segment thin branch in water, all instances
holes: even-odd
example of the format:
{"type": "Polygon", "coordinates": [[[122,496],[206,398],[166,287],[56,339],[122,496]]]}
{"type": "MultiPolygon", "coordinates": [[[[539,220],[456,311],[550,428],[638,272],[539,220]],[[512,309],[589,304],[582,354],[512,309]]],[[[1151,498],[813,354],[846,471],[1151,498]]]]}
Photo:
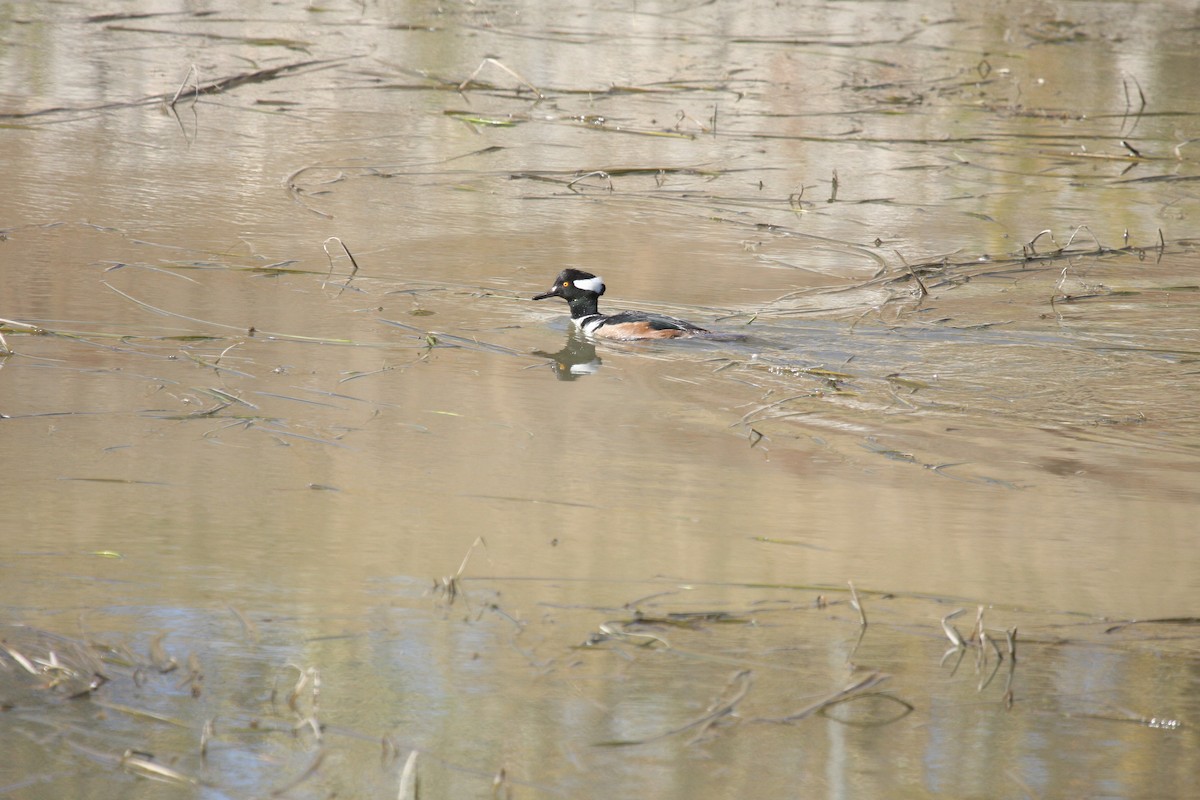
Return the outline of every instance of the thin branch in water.
{"type": "Polygon", "coordinates": [[[466,88],[478,75],[489,64],[499,68],[514,78],[522,85],[529,89],[539,100],[545,99],[545,96],[540,90],[518,73],[505,65],[497,59],[487,57],[481,63],[458,87],[459,93],[464,93],[466,88]]]}
{"type": "Polygon", "coordinates": [[[186,126],[182,120],[177,109],[172,105],[167,107],[179,127],[184,138],[186,146],[190,149],[191,144],[195,142],[198,137],[198,115],[195,108],[195,101],[189,107],[193,115],[193,131],[189,134],[186,126]]]}
{"type": "Polygon", "coordinates": [[[493,800],[512,800],[512,789],[507,777],[506,769],[502,766],[497,772],[493,779],[492,788],[492,794],[493,800]]]}
{"type": "MultiPolygon", "coordinates": [[[[981,640],[980,647],[982,651],[984,644],[990,644],[997,657],[995,666],[989,675],[981,678],[976,692],[982,692],[992,681],[998,673],[1000,667],[1003,662],[1003,656],[998,645],[993,637],[987,636],[986,632],[981,632],[981,640]]],[[[986,656],[984,656],[983,661],[986,665],[986,656]]]]}
{"type": "Polygon", "coordinates": [[[590,640],[594,643],[607,638],[624,641],[634,640],[638,647],[649,647],[657,643],[669,650],[674,648],[666,639],[652,634],[631,632],[627,629],[631,622],[610,622],[601,623],[598,628],[603,638],[594,637],[590,640]]]}
{"type": "Polygon", "coordinates": [[[805,186],[801,184],[798,192],[792,192],[788,197],[788,205],[794,210],[799,210],[803,209],[802,198],[805,191],[805,186]]]}
{"type": "Polygon", "coordinates": [[[841,702],[858,693],[866,691],[889,679],[890,675],[880,672],[873,672],[840,690],[834,692],[827,696],[792,714],[778,718],[764,718],[762,721],[787,724],[797,722],[821,711],[831,705],[841,702]]]}
{"type": "Polygon", "coordinates": [[[329,261],[330,269],[325,280],[327,284],[334,273],[335,267],[333,257],[329,250],[328,246],[330,242],[336,242],[342,249],[345,254],[349,259],[352,266],[351,272],[347,277],[345,283],[340,285],[340,290],[344,291],[357,274],[359,267],[356,260],[351,252],[341,239],[335,236],[332,236],[323,241],[322,247],[329,261]]]}
{"type": "Polygon", "coordinates": [[[711,130],[705,125],[683,110],[679,110],[676,115],[677,122],[674,127],[676,132],[680,131],[683,122],[688,121],[692,122],[703,133],[707,133],[711,130]]]}
{"type": "MultiPolygon", "coordinates": [[[[320,689],[320,674],[318,668],[312,667],[305,669],[295,664],[290,663],[285,666],[298,670],[297,682],[288,696],[287,702],[290,709],[298,714],[302,713],[298,706],[299,699],[303,691],[311,684],[311,704],[308,719],[314,719],[319,709],[320,689]]],[[[318,741],[321,737],[319,727],[315,727],[318,741]]]]}
{"type": "Polygon", "coordinates": [[[408,757],[402,771],[399,783],[398,800],[417,800],[418,795],[417,762],[419,751],[413,750],[408,757]]]}
{"type": "Polygon", "coordinates": [[[966,648],[966,642],[953,626],[949,624],[949,621],[964,613],[966,609],[959,609],[941,618],[941,623],[944,631],[952,643],[958,648],[966,648]]]}
{"type": "Polygon", "coordinates": [[[928,296],[929,292],[926,286],[920,277],[913,268],[912,266],[905,261],[905,265],[908,270],[918,285],[919,289],[919,293],[918,297],[921,298],[928,296]]]}
{"type": "MultiPolygon", "coordinates": [[[[0,318],[0,325],[4,325],[28,330],[31,334],[40,334],[46,332],[36,326],[4,318],[0,318]]],[[[0,355],[10,355],[14,353],[5,340],[2,333],[0,333],[0,355]]]]}
{"type": "Polygon", "coordinates": [[[172,99],[168,102],[168,106],[173,109],[184,91],[188,86],[188,79],[192,77],[194,89],[192,96],[194,105],[197,101],[201,91],[198,67],[194,64],[192,64],[172,99]]]}
{"type": "Polygon", "coordinates": [[[126,750],[119,760],[119,767],[134,774],[140,774],[146,777],[162,780],[172,783],[194,786],[199,786],[199,780],[153,761],[136,753],[132,750],[126,750]]]}
{"type": "Polygon", "coordinates": [[[692,724],[699,724],[700,730],[690,739],[689,744],[697,742],[713,728],[719,721],[733,714],[738,703],[744,698],[751,688],[753,680],[753,672],[748,669],[743,669],[732,674],[718,697],[712,701],[706,710],[705,716],[692,724]]]}
{"type": "Polygon", "coordinates": [[[215,736],[215,718],[208,718],[204,724],[200,739],[200,755],[201,761],[206,761],[209,741],[215,736]]]}
{"type": "Polygon", "coordinates": [[[296,179],[303,173],[313,168],[310,166],[304,166],[285,177],[283,185],[289,196],[298,205],[306,210],[326,219],[332,219],[333,215],[318,210],[309,206],[301,200],[301,196],[304,192],[296,183],[296,179]]]}
{"type": "Polygon", "coordinates": [[[851,606],[858,611],[860,618],[860,625],[865,628],[868,624],[864,609],[853,582],[848,582],[851,595],[851,606]]]}
{"type": "Polygon", "coordinates": [[[224,349],[216,358],[211,365],[214,369],[219,369],[220,362],[225,355],[235,348],[245,343],[243,342],[235,342],[224,349]]]}
{"type": "Polygon", "coordinates": [[[977,608],[977,615],[975,625],[972,631],[970,640],[978,643],[978,649],[976,655],[976,670],[978,674],[986,665],[986,652],[984,645],[986,642],[986,635],[983,629],[983,619],[984,609],[982,605],[977,608]]]}
{"type": "Polygon", "coordinates": [[[381,767],[385,767],[389,764],[394,762],[398,758],[399,748],[394,738],[390,734],[386,734],[381,737],[381,767]]]}
{"type": "Polygon", "coordinates": [[[1095,234],[1090,229],[1087,225],[1080,225],[1073,232],[1067,243],[1060,249],[1064,250],[1069,248],[1074,239],[1078,234],[1080,230],[1087,230],[1088,233],[1091,234],[1096,245],[1098,252],[1102,252],[1103,248],[1095,234]]]}
{"type": "Polygon", "coordinates": [[[1121,123],[1120,130],[1127,135],[1131,134],[1138,125],[1147,104],[1146,98],[1140,85],[1135,76],[1128,74],[1123,75],[1122,81],[1125,98],[1125,107],[1121,123]],[[1140,103],[1138,109],[1133,112],[1134,120],[1132,125],[1125,132],[1125,125],[1129,118],[1132,105],[1129,89],[1129,81],[1132,81],[1137,91],[1140,103]]]}
{"type": "Polygon", "coordinates": [[[606,172],[602,170],[596,170],[579,176],[572,180],[567,184],[567,188],[576,191],[574,188],[576,183],[590,177],[598,177],[606,181],[608,185],[607,188],[611,194],[614,190],[613,182],[610,175],[606,172]]]}
{"type": "MultiPolygon", "coordinates": [[[[293,75],[303,70],[326,69],[345,62],[346,57],[320,60],[308,60],[222,78],[199,86],[196,94],[220,94],[244,85],[275,80],[293,75]]],[[[47,115],[88,113],[121,108],[130,108],[159,103],[171,103],[173,98],[178,99],[178,91],[175,96],[165,93],[129,101],[110,102],[87,106],[57,106],[30,111],[10,112],[0,112],[0,119],[22,119],[47,115]]]]}
{"type": "Polygon", "coordinates": [[[465,594],[460,587],[461,577],[465,570],[467,565],[477,546],[481,546],[486,550],[486,541],[481,536],[476,538],[467,551],[456,573],[452,576],[442,577],[434,582],[433,592],[435,596],[444,596],[447,601],[451,606],[459,594],[465,594]]]}
{"type": "Polygon", "coordinates": [[[1035,244],[1043,235],[1048,235],[1053,243],[1055,241],[1051,229],[1045,229],[1040,232],[1027,243],[1023,247],[1024,254],[1027,259],[1037,255],[1035,244]]]}
{"type": "Polygon", "coordinates": [[[150,644],[149,652],[151,661],[154,666],[159,672],[164,674],[173,671],[178,668],[178,662],[174,657],[169,655],[163,646],[163,641],[168,634],[164,632],[154,637],[150,644]]]}
{"type": "Polygon", "coordinates": [[[1193,138],[1183,141],[1176,145],[1173,149],[1176,159],[1181,161],[1183,160],[1182,149],[1183,147],[1200,140],[1200,139],[1193,138]]]}
{"type": "Polygon", "coordinates": [[[943,666],[951,655],[957,653],[958,657],[951,671],[951,676],[955,675],[967,651],[966,648],[954,647],[950,647],[943,655],[939,662],[939,667],[943,666]]]}

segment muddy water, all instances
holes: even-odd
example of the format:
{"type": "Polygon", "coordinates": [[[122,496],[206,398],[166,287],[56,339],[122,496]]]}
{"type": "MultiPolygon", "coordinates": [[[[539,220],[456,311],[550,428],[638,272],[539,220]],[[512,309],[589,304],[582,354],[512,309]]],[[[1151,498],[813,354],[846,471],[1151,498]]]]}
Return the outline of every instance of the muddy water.
{"type": "Polygon", "coordinates": [[[262,4],[122,7],[15,4],[0,12],[0,142],[7,182],[0,204],[0,329],[14,354],[0,362],[4,472],[0,606],[7,632],[0,667],[6,796],[394,796],[412,749],[423,796],[704,797],[807,793],[834,796],[1187,796],[1195,776],[1198,455],[1197,358],[1196,34],[1185,6],[831,5],[581,5],[262,4]],[[741,340],[599,345],[570,337],[564,304],[529,301],[567,263],[605,275],[607,308],[663,309],[741,340]],[[48,633],[104,649],[106,684],[70,703],[53,653],[83,652],[48,633]]]}

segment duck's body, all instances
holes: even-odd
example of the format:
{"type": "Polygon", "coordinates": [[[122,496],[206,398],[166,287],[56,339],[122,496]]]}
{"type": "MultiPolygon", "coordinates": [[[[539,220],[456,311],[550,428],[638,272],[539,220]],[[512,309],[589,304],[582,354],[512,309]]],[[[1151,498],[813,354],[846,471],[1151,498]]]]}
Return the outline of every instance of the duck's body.
{"type": "Polygon", "coordinates": [[[665,315],[632,311],[621,312],[610,316],[601,314],[598,309],[598,299],[605,291],[603,280],[593,274],[574,269],[566,269],[559,274],[550,291],[534,296],[534,301],[559,296],[568,302],[574,325],[584,333],[596,337],[623,340],[662,338],[678,338],[708,335],[709,331],[682,320],[665,315]]]}

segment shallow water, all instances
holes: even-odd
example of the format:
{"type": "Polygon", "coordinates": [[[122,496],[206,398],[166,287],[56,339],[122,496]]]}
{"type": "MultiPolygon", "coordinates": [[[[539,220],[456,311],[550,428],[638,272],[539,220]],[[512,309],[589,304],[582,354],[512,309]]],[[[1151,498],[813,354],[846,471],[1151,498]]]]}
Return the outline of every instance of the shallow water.
{"type": "Polygon", "coordinates": [[[1184,6],[857,4],[567,5],[247,4],[196,11],[161,2],[123,6],[12,4],[0,12],[0,146],[9,180],[0,205],[0,329],[14,354],[0,362],[0,427],[8,469],[1,499],[0,620],[107,647],[104,684],[82,700],[20,663],[64,647],[13,627],[0,660],[0,727],[11,746],[0,775],[5,796],[394,796],[408,751],[417,749],[422,796],[717,797],[808,789],[827,796],[1187,796],[1197,774],[1194,617],[1200,604],[1197,242],[1195,32],[1184,6]],[[598,345],[570,337],[563,303],[530,301],[566,263],[605,275],[605,308],[662,309],[742,340],[598,345]],[[981,606],[985,636],[952,653],[942,617],[969,639],[981,606]]]}

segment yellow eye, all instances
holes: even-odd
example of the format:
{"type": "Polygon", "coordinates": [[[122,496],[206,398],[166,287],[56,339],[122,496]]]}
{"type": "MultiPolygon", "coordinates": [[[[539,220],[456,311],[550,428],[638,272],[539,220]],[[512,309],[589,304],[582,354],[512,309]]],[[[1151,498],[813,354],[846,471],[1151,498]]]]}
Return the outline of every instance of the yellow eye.
{"type": "Polygon", "coordinates": [[[561,285],[565,288],[570,286],[570,282],[568,281],[564,281],[561,285]]]}

